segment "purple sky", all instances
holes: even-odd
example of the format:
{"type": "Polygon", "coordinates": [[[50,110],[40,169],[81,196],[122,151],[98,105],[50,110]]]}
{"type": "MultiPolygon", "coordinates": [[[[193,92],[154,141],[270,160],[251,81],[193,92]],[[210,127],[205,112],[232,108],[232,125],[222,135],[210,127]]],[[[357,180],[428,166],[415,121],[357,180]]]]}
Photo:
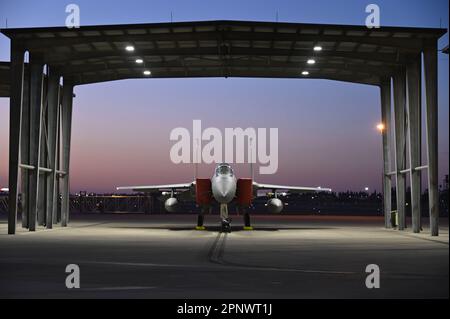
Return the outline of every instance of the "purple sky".
{"type": "MultiPolygon", "coordinates": [[[[279,127],[279,169],[276,175],[256,175],[257,181],[308,186],[327,186],[337,190],[381,189],[381,138],[375,127],[380,118],[379,91],[376,87],[321,80],[293,80],[216,78],[210,79],[168,79],[128,80],[76,87],[73,120],[71,170],[71,185],[73,193],[80,190],[110,192],[118,185],[183,182],[192,180],[194,169],[190,164],[172,165],[169,156],[170,147],[169,134],[172,129],[180,126],[191,128],[193,119],[201,119],[204,127],[279,127]]],[[[75,3],[81,7],[81,25],[161,22],[170,20],[171,10],[175,21],[226,19],[237,20],[274,21],[278,9],[279,21],[310,23],[364,24],[366,14],[364,10],[369,1],[131,1],[110,3],[106,1],[14,1],[0,0],[0,26],[4,27],[7,18],[9,27],[62,26],[66,18],[65,5],[75,3]]],[[[375,1],[381,8],[381,25],[433,27],[448,27],[448,1],[410,1],[375,1]]],[[[439,54],[439,167],[440,179],[448,173],[449,143],[448,55],[439,54]]],[[[7,184],[8,158],[9,99],[0,98],[0,187],[7,184]]],[[[0,35],[0,60],[9,62],[9,39],[0,35]]],[[[249,176],[249,165],[241,165],[237,171],[240,176],[249,176]]],[[[208,178],[212,173],[212,167],[200,166],[201,175],[208,178]]],[[[448,44],[447,34],[439,43],[439,49],[448,44]]]]}

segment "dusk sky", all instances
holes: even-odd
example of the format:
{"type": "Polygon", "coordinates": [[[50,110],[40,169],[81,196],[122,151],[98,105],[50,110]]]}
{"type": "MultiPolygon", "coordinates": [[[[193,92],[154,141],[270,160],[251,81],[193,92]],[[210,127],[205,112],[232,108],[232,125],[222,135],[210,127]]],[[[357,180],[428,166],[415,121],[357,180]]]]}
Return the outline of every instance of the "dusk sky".
{"type": "MultiPolygon", "coordinates": [[[[71,191],[113,192],[117,185],[140,185],[187,182],[192,180],[194,172],[193,164],[173,164],[168,156],[172,143],[169,139],[170,130],[177,127],[187,127],[192,133],[192,120],[201,119],[203,127],[279,128],[279,170],[275,175],[256,175],[256,179],[261,182],[308,186],[327,186],[339,191],[349,189],[357,191],[367,187],[380,191],[382,168],[381,137],[375,126],[380,120],[380,100],[378,87],[323,80],[210,78],[206,79],[155,79],[125,80],[75,87],[72,134],[71,173],[71,191]]],[[[277,10],[279,22],[345,24],[364,25],[366,4],[375,3],[381,7],[381,24],[385,26],[438,27],[448,28],[448,0],[363,1],[357,0],[333,1],[233,1],[172,1],[48,1],[0,0],[0,28],[4,28],[7,20],[9,27],[63,26],[66,18],[65,8],[68,3],[79,4],[81,11],[81,25],[169,22],[173,11],[173,21],[218,20],[238,20],[275,21],[277,10]]],[[[439,180],[449,171],[449,100],[448,55],[439,54],[439,180]]],[[[7,186],[8,165],[9,99],[0,97],[0,187],[7,186]]],[[[0,61],[10,61],[10,40],[0,34],[0,61]]],[[[199,173],[203,177],[210,177],[213,168],[201,164],[199,173]]],[[[238,176],[249,177],[249,165],[240,165],[237,170],[238,176]]],[[[439,41],[440,50],[448,44],[448,34],[439,41]]],[[[425,153],[422,162],[427,163],[425,153]]]]}

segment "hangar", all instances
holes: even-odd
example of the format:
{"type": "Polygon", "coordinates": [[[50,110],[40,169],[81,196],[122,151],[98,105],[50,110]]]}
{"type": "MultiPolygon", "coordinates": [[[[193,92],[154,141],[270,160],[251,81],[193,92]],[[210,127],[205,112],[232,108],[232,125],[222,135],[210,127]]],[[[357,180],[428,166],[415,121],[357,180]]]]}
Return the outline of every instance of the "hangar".
{"type": "Polygon", "coordinates": [[[438,170],[438,115],[437,40],[446,33],[446,29],[395,27],[367,28],[363,26],[237,21],[202,21],[190,22],[89,26],[72,29],[61,27],[2,29],[2,33],[11,39],[11,62],[0,62],[0,96],[10,97],[9,213],[8,220],[8,234],[16,233],[19,187],[22,198],[22,226],[33,232],[38,224],[50,228],[56,223],[66,226],[69,219],[69,183],[71,119],[74,86],[109,81],[134,78],[234,77],[290,78],[325,79],[377,86],[380,90],[382,122],[385,128],[382,133],[384,170],[383,179],[385,227],[389,227],[392,181],[396,186],[396,203],[399,219],[399,230],[405,230],[406,178],[410,177],[413,232],[420,232],[421,170],[428,169],[429,209],[431,236],[439,235],[438,170]],[[425,83],[426,135],[427,164],[422,166],[421,147],[422,70],[425,83]],[[63,197],[61,206],[57,205],[59,193],[63,197]]]}

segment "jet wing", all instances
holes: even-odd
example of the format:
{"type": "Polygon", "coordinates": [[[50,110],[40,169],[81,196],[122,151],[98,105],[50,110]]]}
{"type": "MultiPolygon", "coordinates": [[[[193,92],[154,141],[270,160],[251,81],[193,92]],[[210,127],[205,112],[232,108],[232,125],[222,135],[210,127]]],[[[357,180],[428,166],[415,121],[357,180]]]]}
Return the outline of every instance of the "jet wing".
{"type": "Polygon", "coordinates": [[[274,190],[272,191],[279,190],[287,190],[291,192],[301,193],[302,192],[331,192],[332,190],[331,188],[313,187],[290,186],[283,185],[265,184],[253,182],[253,185],[256,190],[263,189],[274,190]]]}
{"type": "Polygon", "coordinates": [[[162,191],[166,190],[170,191],[175,190],[187,190],[191,188],[195,183],[196,182],[190,182],[192,183],[171,184],[160,185],[138,186],[126,186],[116,187],[117,190],[131,190],[137,192],[147,192],[162,191]]]}

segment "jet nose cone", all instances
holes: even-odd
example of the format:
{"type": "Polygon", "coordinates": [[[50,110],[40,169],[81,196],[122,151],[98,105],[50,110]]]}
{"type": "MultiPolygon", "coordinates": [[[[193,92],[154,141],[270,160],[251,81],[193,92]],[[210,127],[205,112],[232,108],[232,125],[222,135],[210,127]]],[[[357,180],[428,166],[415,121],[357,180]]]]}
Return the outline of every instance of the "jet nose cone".
{"type": "Polygon", "coordinates": [[[226,196],[227,198],[228,193],[226,189],[224,188],[220,189],[219,188],[219,192],[221,196],[225,198],[226,196]]]}
{"type": "Polygon", "coordinates": [[[228,192],[228,183],[225,181],[221,181],[217,183],[217,190],[220,196],[225,197],[227,197],[226,196],[228,192]]]}
{"type": "Polygon", "coordinates": [[[216,179],[214,185],[213,190],[213,194],[216,200],[221,203],[226,203],[230,202],[233,198],[234,197],[232,180],[228,178],[219,178],[221,179],[216,179]]]}

